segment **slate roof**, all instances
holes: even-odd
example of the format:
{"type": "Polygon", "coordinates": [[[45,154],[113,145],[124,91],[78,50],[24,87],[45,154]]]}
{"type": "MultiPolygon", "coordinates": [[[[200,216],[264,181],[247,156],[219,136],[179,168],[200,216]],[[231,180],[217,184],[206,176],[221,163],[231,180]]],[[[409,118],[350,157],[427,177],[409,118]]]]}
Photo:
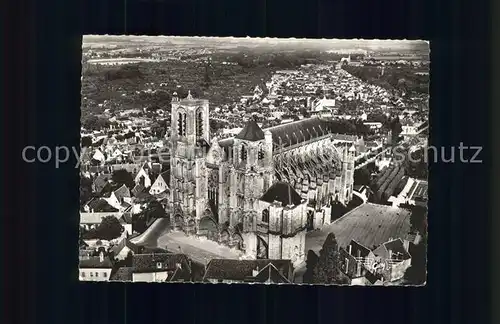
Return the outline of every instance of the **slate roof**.
{"type": "Polygon", "coordinates": [[[124,237],[119,243],[112,246],[110,250],[113,251],[114,255],[118,255],[126,245],[127,241],[126,237],[125,239],[124,237]]]}
{"type": "Polygon", "coordinates": [[[148,254],[134,254],[132,264],[134,274],[135,273],[142,273],[173,270],[177,269],[177,264],[179,264],[184,268],[189,269],[189,261],[186,255],[182,254],[160,253],[152,253],[148,254]],[[157,266],[160,262],[162,266],[160,270],[157,266]]]}
{"type": "Polygon", "coordinates": [[[170,171],[166,171],[162,173],[158,176],[161,176],[167,185],[170,185],[170,171]]]}
{"type": "Polygon", "coordinates": [[[367,271],[365,275],[365,278],[369,283],[374,284],[378,281],[382,279],[382,276],[378,274],[375,274],[369,271],[367,271]]]}
{"type": "Polygon", "coordinates": [[[309,118],[265,129],[271,131],[273,138],[273,142],[277,145],[282,145],[283,147],[287,147],[305,141],[320,137],[327,134],[340,133],[335,130],[335,124],[330,121],[318,118],[309,118]]]}
{"type": "Polygon", "coordinates": [[[168,283],[169,282],[184,281],[191,281],[191,269],[187,269],[184,267],[180,268],[176,268],[172,275],[167,278],[168,283]]]}
{"type": "Polygon", "coordinates": [[[389,250],[393,251],[392,252],[392,259],[397,259],[401,261],[406,260],[411,258],[410,254],[405,250],[403,242],[401,239],[397,239],[382,244],[372,252],[377,256],[385,258],[389,258],[389,250]]]}
{"type": "Polygon", "coordinates": [[[100,261],[100,257],[98,256],[96,257],[89,257],[88,259],[84,259],[80,260],[79,265],[79,269],[86,268],[112,268],[113,266],[111,260],[107,257],[105,257],[103,262],[100,261]]]}
{"type": "Polygon", "coordinates": [[[93,183],[95,188],[96,193],[97,192],[101,192],[101,191],[106,185],[111,178],[111,175],[107,174],[104,174],[97,176],[93,183]]]}
{"type": "Polygon", "coordinates": [[[367,257],[371,251],[366,247],[362,245],[354,240],[351,240],[350,244],[351,248],[351,252],[350,254],[355,257],[367,257]]]}
{"type": "Polygon", "coordinates": [[[290,283],[290,280],[283,275],[280,271],[273,263],[269,263],[266,267],[261,270],[260,271],[255,277],[255,281],[264,283],[268,282],[277,283],[290,283]]]}
{"type": "Polygon", "coordinates": [[[277,201],[281,202],[285,206],[292,205],[296,206],[301,204],[302,198],[290,184],[283,182],[277,182],[272,185],[260,199],[261,200],[270,203],[277,201]]]}
{"type": "Polygon", "coordinates": [[[130,191],[127,186],[123,185],[114,191],[116,198],[120,201],[121,201],[123,197],[124,199],[125,197],[130,198],[131,196],[130,191]]]}
{"type": "Polygon", "coordinates": [[[212,259],[207,266],[204,281],[209,279],[222,280],[249,281],[254,281],[263,280],[260,282],[264,282],[270,277],[279,280],[283,281],[283,278],[279,279],[278,273],[285,279],[292,270],[292,266],[290,260],[269,260],[265,259],[259,260],[242,260],[220,259],[212,259]],[[259,271],[259,274],[255,277],[253,277],[253,270],[259,271]],[[272,268],[268,268],[271,263],[272,268]]]}
{"type": "Polygon", "coordinates": [[[260,128],[254,119],[252,119],[248,121],[244,127],[240,132],[235,138],[243,140],[251,141],[255,141],[262,140],[265,138],[263,130],[260,128]]]}
{"type": "Polygon", "coordinates": [[[134,196],[136,196],[141,193],[144,192],[144,191],[146,188],[140,184],[135,185],[131,192],[134,196]]]}
{"type": "Polygon", "coordinates": [[[398,253],[402,255],[403,260],[406,260],[412,257],[409,254],[405,249],[403,241],[401,239],[397,239],[392,241],[391,241],[384,244],[385,248],[389,251],[390,250],[394,253],[392,254],[398,253]]]}
{"type": "MultiPolygon", "coordinates": [[[[355,141],[357,136],[349,135],[342,135],[345,131],[345,126],[340,122],[313,117],[289,123],[279,125],[261,130],[263,134],[256,137],[257,138],[264,139],[264,131],[269,130],[272,134],[274,144],[278,146],[282,145],[283,148],[296,144],[300,142],[307,141],[320,137],[324,135],[333,134],[335,140],[336,139],[346,141],[355,141]]],[[[234,142],[234,138],[227,138],[219,141],[219,146],[224,147],[232,146],[234,142]]],[[[247,133],[246,128],[250,128],[249,123],[245,127],[235,138],[245,139],[247,133]]],[[[249,121],[256,124],[254,120],[249,121]]]]}
{"type": "Polygon", "coordinates": [[[110,279],[110,281],[132,281],[133,268],[131,267],[122,267],[118,269],[117,270],[117,271],[111,274],[110,279]]]}

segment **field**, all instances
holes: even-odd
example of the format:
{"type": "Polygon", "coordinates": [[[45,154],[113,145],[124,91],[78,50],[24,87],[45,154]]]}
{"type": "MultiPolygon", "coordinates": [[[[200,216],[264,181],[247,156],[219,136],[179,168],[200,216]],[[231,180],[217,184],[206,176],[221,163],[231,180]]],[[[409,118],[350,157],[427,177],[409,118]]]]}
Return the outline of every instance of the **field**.
{"type": "Polygon", "coordinates": [[[306,237],[306,250],[312,250],[318,254],[328,234],[334,232],[339,246],[346,247],[352,239],[369,248],[373,248],[387,241],[392,238],[400,238],[404,239],[410,228],[410,212],[399,208],[395,208],[388,206],[367,203],[354,210],[340,218],[330,225],[326,226],[319,231],[313,231],[308,233],[306,237]]]}

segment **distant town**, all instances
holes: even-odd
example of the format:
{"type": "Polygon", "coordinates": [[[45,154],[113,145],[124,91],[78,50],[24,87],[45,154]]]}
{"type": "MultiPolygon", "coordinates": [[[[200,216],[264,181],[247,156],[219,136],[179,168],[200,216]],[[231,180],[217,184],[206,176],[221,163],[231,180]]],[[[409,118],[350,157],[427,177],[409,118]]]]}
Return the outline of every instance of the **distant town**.
{"type": "Polygon", "coordinates": [[[422,41],[373,41],[226,39],[209,38],[85,36],[83,40],[82,75],[82,114],[80,172],[80,243],[79,280],[84,281],[372,285],[423,285],[426,281],[427,222],[427,150],[429,102],[429,44],[422,41]],[[402,157],[395,158],[396,148],[402,157]]]}

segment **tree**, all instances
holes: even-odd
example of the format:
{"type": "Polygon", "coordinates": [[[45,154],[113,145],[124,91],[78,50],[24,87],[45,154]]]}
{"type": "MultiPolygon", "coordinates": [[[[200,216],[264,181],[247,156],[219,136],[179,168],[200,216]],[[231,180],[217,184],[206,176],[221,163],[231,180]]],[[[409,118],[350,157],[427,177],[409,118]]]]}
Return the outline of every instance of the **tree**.
{"type": "Polygon", "coordinates": [[[111,240],[119,237],[123,233],[124,229],[117,218],[113,216],[105,216],[101,221],[101,222],[97,228],[93,229],[82,235],[83,239],[96,239],[111,240]]]}
{"type": "Polygon", "coordinates": [[[122,233],[124,229],[117,218],[113,216],[107,216],[102,219],[101,223],[97,229],[99,234],[100,238],[106,240],[111,240],[119,237],[122,233]]]}
{"type": "Polygon", "coordinates": [[[370,183],[371,177],[370,173],[366,167],[363,167],[363,168],[355,170],[354,175],[354,183],[357,185],[369,185],[370,183]]]}
{"type": "Polygon", "coordinates": [[[313,271],[312,280],[313,283],[324,284],[348,284],[350,280],[346,275],[341,272],[340,267],[340,256],[338,244],[334,234],[330,233],[327,237],[320,252],[320,255],[316,266],[313,271]]]}
{"type": "Polygon", "coordinates": [[[80,204],[83,205],[83,204],[88,202],[90,199],[92,195],[92,180],[88,178],[82,176],[81,178],[80,176],[80,204]]]}
{"type": "Polygon", "coordinates": [[[315,268],[318,262],[319,258],[317,254],[313,251],[309,250],[307,255],[306,264],[306,270],[303,276],[303,283],[312,283],[313,275],[314,268],[315,268]]]}
{"type": "Polygon", "coordinates": [[[411,265],[405,272],[404,278],[407,284],[414,285],[420,285],[425,284],[427,275],[427,240],[426,235],[423,235],[423,239],[419,244],[410,246],[410,253],[412,257],[411,265]]]}
{"type": "Polygon", "coordinates": [[[112,177],[113,182],[117,184],[125,185],[129,188],[133,188],[135,186],[135,182],[133,177],[131,173],[124,169],[120,169],[113,172],[112,177]]]}
{"type": "Polygon", "coordinates": [[[419,233],[424,234],[426,233],[427,213],[427,208],[425,207],[416,205],[411,207],[411,211],[410,220],[411,227],[414,231],[418,231],[419,233]]]}
{"type": "Polygon", "coordinates": [[[85,136],[81,138],[81,146],[84,147],[91,147],[92,145],[92,141],[91,137],[87,136],[85,136]]]}

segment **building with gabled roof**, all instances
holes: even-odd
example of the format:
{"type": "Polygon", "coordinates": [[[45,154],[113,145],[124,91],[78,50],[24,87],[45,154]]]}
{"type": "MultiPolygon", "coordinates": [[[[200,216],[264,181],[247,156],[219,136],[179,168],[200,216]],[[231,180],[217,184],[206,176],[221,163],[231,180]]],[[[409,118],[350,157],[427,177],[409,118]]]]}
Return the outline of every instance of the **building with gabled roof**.
{"type": "Polygon", "coordinates": [[[136,254],[133,256],[132,267],[132,282],[170,282],[174,278],[184,281],[191,281],[191,262],[186,255],[182,254],[162,253],[150,253],[146,254],[136,254]]]}
{"type": "Polygon", "coordinates": [[[157,195],[169,190],[170,176],[170,171],[166,171],[160,174],[159,174],[149,191],[150,195],[157,195]]]}
{"type": "Polygon", "coordinates": [[[395,281],[403,278],[406,270],[411,266],[411,256],[409,252],[409,242],[398,238],[399,239],[391,240],[382,244],[377,248],[373,252],[378,262],[382,266],[378,268],[380,273],[383,274],[384,278],[389,281],[395,281]]]}
{"type": "Polygon", "coordinates": [[[101,252],[99,256],[95,257],[91,257],[80,259],[79,264],[79,281],[108,281],[110,277],[113,268],[113,264],[110,259],[101,252]]]}
{"type": "Polygon", "coordinates": [[[273,260],[269,259],[255,260],[242,260],[220,259],[213,259],[207,264],[203,282],[218,283],[292,283],[293,268],[292,263],[288,260],[273,260]]]}

